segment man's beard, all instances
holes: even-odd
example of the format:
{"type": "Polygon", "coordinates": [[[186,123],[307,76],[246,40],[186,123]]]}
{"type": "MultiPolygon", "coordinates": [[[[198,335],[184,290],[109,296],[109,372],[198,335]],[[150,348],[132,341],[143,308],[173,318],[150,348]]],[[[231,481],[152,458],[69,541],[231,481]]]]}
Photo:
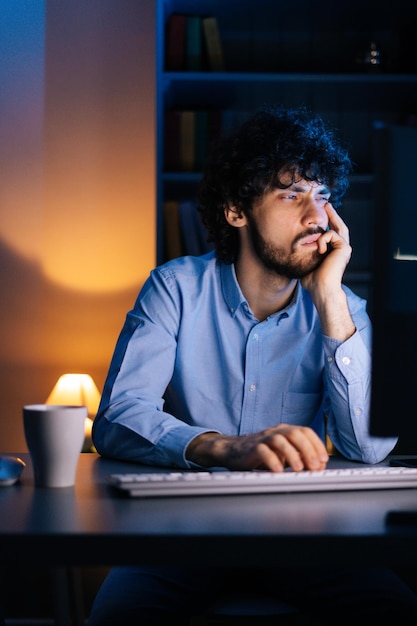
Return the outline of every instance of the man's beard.
{"type": "Polygon", "coordinates": [[[322,234],[326,231],[319,227],[313,228],[303,232],[292,242],[292,251],[289,253],[282,248],[278,248],[267,242],[261,235],[255,222],[251,216],[248,220],[249,230],[253,247],[257,256],[266,268],[272,271],[276,274],[291,279],[301,279],[316,269],[323,261],[327,254],[320,254],[317,249],[311,251],[310,256],[298,259],[294,257],[295,249],[295,245],[297,241],[307,236],[318,233],[322,234]]]}

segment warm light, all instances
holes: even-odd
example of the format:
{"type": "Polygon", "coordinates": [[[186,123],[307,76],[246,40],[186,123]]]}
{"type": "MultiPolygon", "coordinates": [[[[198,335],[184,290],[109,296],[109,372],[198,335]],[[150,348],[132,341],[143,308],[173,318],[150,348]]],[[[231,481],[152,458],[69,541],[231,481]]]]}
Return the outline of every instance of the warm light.
{"type": "Polygon", "coordinates": [[[61,376],[58,380],[46,401],[46,404],[82,405],[87,406],[89,416],[86,420],[85,431],[85,442],[83,448],[84,452],[92,450],[93,446],[91,436],[92,421],[97,413],[100,400],[100,394],[94,381],[90,375],[86,374],[69,373],[61,376]]]}
{"type": "Polygon", "coordinates": [[[59,379],[46,401],[47,404],[85,405],[88,409],[88,414],[90,418],[94,418],[97,412],[100,399],[100,394],[91,376],[87,374],[64,374],[59,379]]]}

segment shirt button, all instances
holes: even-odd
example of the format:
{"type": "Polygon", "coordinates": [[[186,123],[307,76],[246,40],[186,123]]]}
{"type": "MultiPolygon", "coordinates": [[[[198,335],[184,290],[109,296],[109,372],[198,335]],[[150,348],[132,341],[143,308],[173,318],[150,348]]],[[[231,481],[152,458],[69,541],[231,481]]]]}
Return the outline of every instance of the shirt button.
{"type": "Polygon", "coordinates": [[[328,356],[327,359],[327,360],[329,363],[333,362],[333,358],[332,356],[328,356]]]}
{"type": "Polygon", "coordinates": [[[351,361],[350,358],[345,356],[345,357],[342,358],[342,360],[343,364],[348,365],[349,365],[351,361]]]}
{"type": "Polygon", "coordinates": [[[360,407],[356,407],[354,410],[355,415],[358,416],[362,415],[362,408],[360,407]]]}
{"type": "Polygon", "coordinates": [[[252,384],[249,386],[249,390],[252,392],[256,390],[256,385],[254,384],[252,384]]]}
{"type": "Polygon", "coordinates": [[[256,332],[253,336],[253,338],[256,342],[259,338],[259,336],[256,332]]]}

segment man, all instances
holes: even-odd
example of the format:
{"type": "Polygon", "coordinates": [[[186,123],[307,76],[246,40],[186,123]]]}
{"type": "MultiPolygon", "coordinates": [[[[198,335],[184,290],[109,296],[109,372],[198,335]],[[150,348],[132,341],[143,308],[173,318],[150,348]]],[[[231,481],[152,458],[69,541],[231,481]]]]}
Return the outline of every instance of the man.
{"type": "MultiPolygon", "coordinates": [[[[231,136],[220,141],[210,154],[199,190],[199,211],[215,251],[200,257],[182,257],[154,270],[141,291],[119,337],[93,428],[94,446],[103,455],[142,463],[184,468],[222,466],[231,469],[266,469],[278,473],[288,466],[295,471],[324,469],[328,460],[324,426],[337,450],[347,458],[372,464],[384,459],[397,441],[370,437],[368,430],[370,396],[371,326],[364,302],[341,283],[351,255],[348,229],[337,212],[348,185],[352,161],[321,118],[304,109],[288,110],[274,107],[260,111],[231,136]]],[[[163,624],[165,618],[185,625],[192,608],[191,598],[199,602],[220,579],[219,571],[172,568],[116,568],[111,572],[94,604],[90,626],[109,624],[163,624]]],[[[265,576],[290,600],[307,606],[316,617],[330,597],[339,597],[337,607],[355,619],[367,610],[367,618],[389,613],[394,604],[396,613],[416,610],[416,599],[391,572],[353,572],[356,588],[352,589],[352,571],[322,572],[327,584],[318,585],[318,572],[269,572],[265,576]],[[356,591],[373,580],[366,600],[358,603],[356,591]]]]}

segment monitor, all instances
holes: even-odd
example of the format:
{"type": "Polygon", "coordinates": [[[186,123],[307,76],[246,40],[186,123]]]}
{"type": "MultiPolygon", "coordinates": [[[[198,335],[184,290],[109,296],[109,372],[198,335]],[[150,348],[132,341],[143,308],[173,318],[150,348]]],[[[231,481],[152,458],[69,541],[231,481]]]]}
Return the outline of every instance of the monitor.
{"type": "Polygon", "coordinates": [[[399,440],[394,452],[400,454],[417,454],[417,128],[377,123],[374,130],[375,166],[375,192],[373,250],[373,278],[370,315],[373,323],[372,380],[370,434],[377,436],[398,436],[399,440]]]}

